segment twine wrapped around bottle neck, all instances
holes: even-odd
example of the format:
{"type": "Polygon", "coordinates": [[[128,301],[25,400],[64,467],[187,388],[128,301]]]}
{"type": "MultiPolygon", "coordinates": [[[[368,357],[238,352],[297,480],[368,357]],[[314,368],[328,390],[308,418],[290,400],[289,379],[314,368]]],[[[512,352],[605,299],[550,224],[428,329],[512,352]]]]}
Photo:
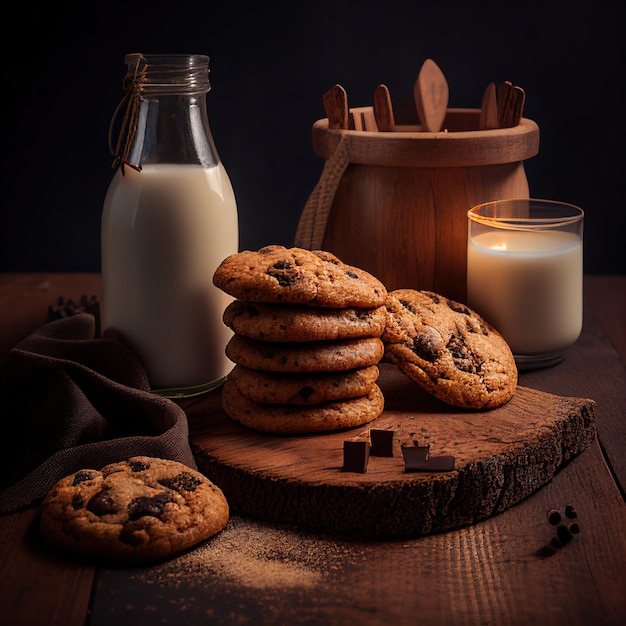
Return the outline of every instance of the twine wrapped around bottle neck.
{"type": "Polygon", "coordinates": [[[112,168],[120,166],[122,174],[126,165],[141,172],[141,163],[130,163],[129,156],[137,130],[140,106],[144,93],[155,97],[175,95],[193,96],[207,93],[210,89],[209,74],[209,57],[204,55],[190,55],[180,54],[162,55],[133,53],[127,55],[125,59],[128,69],[123,82],[124,95],[114,111],[109,127],[108,136],[109,149],[114,159],[112,168]],[[117,139],[114,146],[113,137],[115,124],[122,109],[124,113],[117,139]]]}
{"type": "Polygon", "coordinates": [[[124,78],[123,83],[124,95],[114,111],[108,130],[108,142],[109,150],[114,159],[112,165],[112,170],[119,166],[123,176],[125,164],[141,172],[141,165],[135,165],[129,162],[128,157],[137,129],[137,121],[139,113],[140,95],[140,83],[144,79],[147,67],[147,61],[143,55],[137,55],[137,61],[133,74],[127,73],[124,78]],[[114,147],[112,139],[115,123],[120,112],[125,107],[124,114],[118,136],[114,147]]]}

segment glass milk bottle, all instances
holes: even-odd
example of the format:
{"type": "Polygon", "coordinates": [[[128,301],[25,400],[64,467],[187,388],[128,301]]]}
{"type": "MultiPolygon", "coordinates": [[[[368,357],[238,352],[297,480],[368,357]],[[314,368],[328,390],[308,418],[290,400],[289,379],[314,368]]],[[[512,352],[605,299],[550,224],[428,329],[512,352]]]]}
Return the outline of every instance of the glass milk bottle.
{"type": "Polygon", "coordinates": [[[225,347],[232,334],[222,322],[222,313],[232,299],[214,286],[212,280],[215,269],[224,258],[238,251],[238,215],[232,186],[216,150],[208,122],[205,97],[209,90],[209,57],[200,55],[158,55],[128,54],[125,59],[128,69],[125,79],[124,115],[117,144],[112,150],[116,156],[116,170],[105,198],[101,226],[103,295],[103,328],[116,330],[143,361],[152,389],[170,397],[181,397],[212,389],[220,384],[233,365],[225,355],[225,347]]]}

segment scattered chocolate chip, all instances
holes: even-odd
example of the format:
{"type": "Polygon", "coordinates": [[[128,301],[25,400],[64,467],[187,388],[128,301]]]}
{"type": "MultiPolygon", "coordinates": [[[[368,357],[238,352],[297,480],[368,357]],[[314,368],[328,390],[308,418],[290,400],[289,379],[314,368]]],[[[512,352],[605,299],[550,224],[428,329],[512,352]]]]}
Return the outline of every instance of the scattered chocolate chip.
{"type": "Polygon", "coordinates": [[[48,307],[48,321],[54,321],[82,313],[87,313],[93,315],[95,319],[96,332],[96,336],[100,337],[100,303],[95,295],[90,296],[82,295],[77,303],[72,299],[66,299],[61,295],[54,304],[48,307]]]}
{"type": "Polygon", "coordinates": [[[372,456],[388,457],[393,457],[393,442],[395,431],[391,430],[377,429],[370,429],[371,453],[372,456]]]}
{"type": "Polygon", "coordinates": [[[342,471],[347,472],[366,473],[371,447],[369,442],[362,440],[350,440],[343,443],[343,457],[344,461],[342,471]]]}
{"type": "Polygon", "coordinates": [[[565,508],[565,514],[567,518],[573,519],[577,518],[577,513],[575,507],[572,505],[567,505],[565,508]]]}
{"type": "Polygon", "coordinates": [[[569,526],[569,530],[571,534],[577,534],[580,532],[580,528],[578,524],[577,523],[573,523],[569,526]]]}
{"type": "Polygon", "coordinates": [[[358,279],[359,277],[357,274],[351,271],[347,271],[345,272],[347,276],[354,279],[358,279]]]}
{"type": "Polygon", "coordinates": [[[562,518],[560,512],[556,510],[551,510],[548,514],[548,520],[550,524],[555,526],[559,524],[560,523],[562,518]]]}
{"type": "Polygon", "coordinates": [[[572,535],[569,528],[562,524],[557,527],[557,537],[559,541],[563,544],[567,544],[572,539],[572,535]]]}

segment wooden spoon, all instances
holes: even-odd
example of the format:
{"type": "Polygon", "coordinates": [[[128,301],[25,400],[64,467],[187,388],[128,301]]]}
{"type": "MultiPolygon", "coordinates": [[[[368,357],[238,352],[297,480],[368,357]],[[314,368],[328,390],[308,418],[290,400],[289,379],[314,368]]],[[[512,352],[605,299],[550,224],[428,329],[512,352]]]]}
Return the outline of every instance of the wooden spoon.
{"type": "Polygon", "coordinates": [[[432,59],[427,59],[423,64],[418,75],[414,88],[414,97],[418,115],[424,130],[431,132],[440,132],[446,115],[449,95],[448,83],[440,69],[432,59]]]}
{"type": "Polygon", "coordinates": [[[373,107],[375,119],[378,130],[382,132],[390,132],[395,130],[395,120],[389,91],[387,86],[381,83],[376,89],[374,95],[374,102],[373,107]]]}
{"type": "Polygon", "coordinates": [[[483,96],[479,122],[479,130],[497,129],[499,127],[498,112],[498,108],[495,83],[491,82],[486,89],[483,96]]]}
{"type": "Polygon", "coordinates": [[[499,128],[508,128],[516,126],[520,123],[525,101],[525,92],[521,87],[515,86],[514,87],[510,81],[506,81],[497,87],[498,122],[499,128]]]}
{"type": "Polygon", "coordinates": [[[344,88],[340,85],[336,84],[323,95],[323,104],[329,123],[329,128],[334,129],[348,129],[349,123],[349,112],[347,94],[344,88]]]}

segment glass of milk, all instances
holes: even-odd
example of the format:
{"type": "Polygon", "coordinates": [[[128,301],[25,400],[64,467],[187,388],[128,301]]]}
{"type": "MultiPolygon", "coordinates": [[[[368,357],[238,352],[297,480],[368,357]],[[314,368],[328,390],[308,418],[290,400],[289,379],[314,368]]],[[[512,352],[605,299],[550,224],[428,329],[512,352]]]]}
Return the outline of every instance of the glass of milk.
{"type": "Polygon", "coordinates": [[[563,202],[538,199],[509,199],[483,203],[468,210],[467,279],[467,304],[500,332],[510,346],[519,369],[533,369],[555,365],[564,359],[566,349],[574,343],[580,335],[583,319],[583,209],[563,202]]]}

